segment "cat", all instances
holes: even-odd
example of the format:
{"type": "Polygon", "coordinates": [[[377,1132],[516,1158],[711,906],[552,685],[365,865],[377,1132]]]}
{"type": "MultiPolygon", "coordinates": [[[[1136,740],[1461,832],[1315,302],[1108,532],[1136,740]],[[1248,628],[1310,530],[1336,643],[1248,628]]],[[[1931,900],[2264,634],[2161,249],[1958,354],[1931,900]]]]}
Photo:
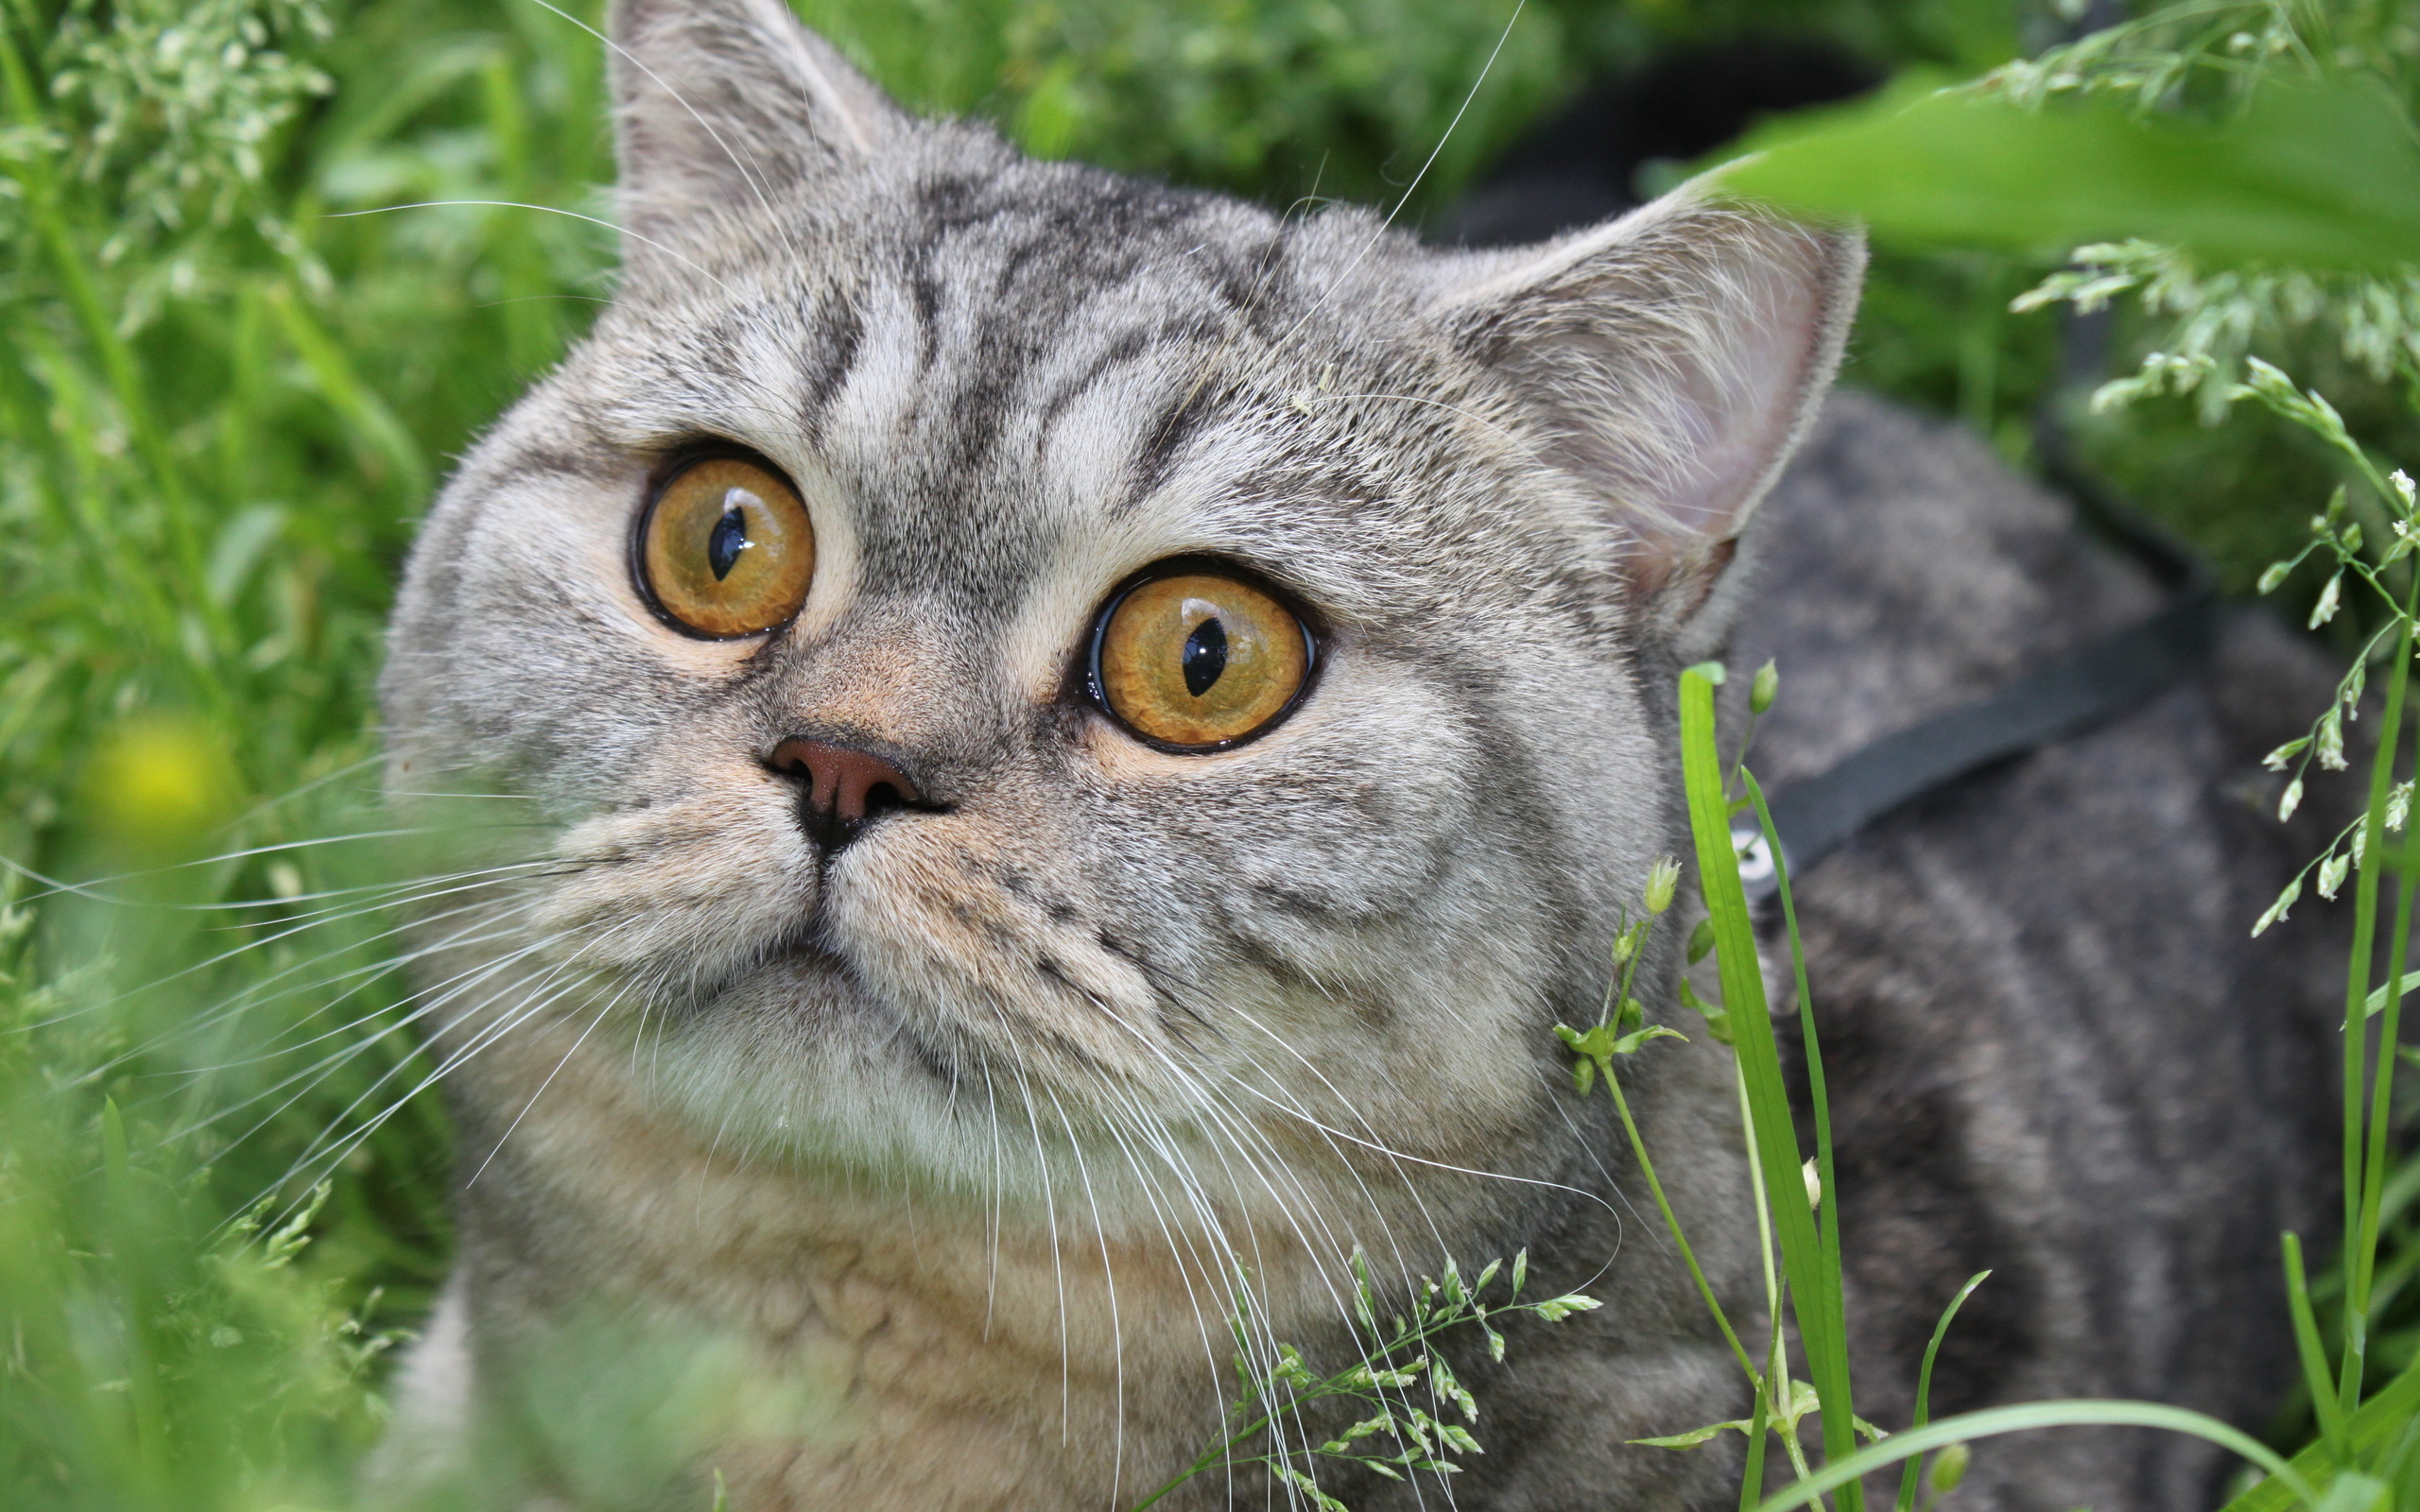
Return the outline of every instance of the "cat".
{"type": "MultiPolygon", "coordinates": [[[[1584,1289],[1600,1309],[1455,1345],[1484,1447],[1450,1484],[1320,1471],[1356,1507],[1711,1507],[1737,1498],[1737,1435],[1685,1453],[1626,1442],[1741,1416],[1747,1389],[1646,1196],[1605,1097],[1579,1097],[1554,1023],[1594,1022],[1613,939],[1661,855],[1685,855],[1671,693],[1678,669],[1724,650],[1778,654],[1788,688],[1756,749],[1783,780],[2124,616],[2149,593],[1973,443],[1869,401],[1824,402],[1857,300],[1860,240],[1685,188],[1614,222],[1518,250],[1435,251],[1353,208],[1301,218],[1015,153],[982,127],[911,118],[771,0],[619,0],[610,16],[626,263],[596,328],[469,453],[427,520],[404,578],[382,689],[394,798],[474,782],[519,801],[534,861],[473,909],[422,923],[420,970],[459,1143],[459,1258],[371,1472],[383,1496],[498,1505],[1114,1509],[1142,1503],[1221,1434],[1238,1349],[1349,1366],[1357,1246],[1388,1307],[1420,1276],[1527,1251],[1531,1297],[1584,1289]]],[[[2322,1239],[2327,1142],[2315,1111],[2332,926],[2314,909],[2252,946],[2243,925],[2308,830],[2265,830],[2225,788],[2279,723],[2321,705],[2325,673],[2264,621],[2232,626],[2213,671],[2130,720],[1896,815],[1806,879],[1801,900],[1835,1090],[1858,1378],[1884,1421],[1904,1420],[1912,1336],[1969,1269],[1997,1266],[1944,1357],[1942,1409],[2030,1393],[2121,1389],[2256,1415],[2286,1369],[2269,1247],[2285,1222],[2322,1239]],[[2089,830],[2040,830],[2045,804],[2089,811],[2089,830]]],[[[1712,1286],[1751,1325],[1762,1286],[1727,1051],[1698,1031],[1625,1061],[1624,1089],[1712,1286]]],[[[2183,1508],[2223,1469],[2193,1444],[2083,1435],[1979,1452],[1968,1506],[2183,1508]]],[[[1274,1504],[1292,1489],[1216,1460],[1158,1505],[1274,1504]]],[[[1642,995],[1672,1018],[1685,910],[1647,943],[1642,995]]]]}

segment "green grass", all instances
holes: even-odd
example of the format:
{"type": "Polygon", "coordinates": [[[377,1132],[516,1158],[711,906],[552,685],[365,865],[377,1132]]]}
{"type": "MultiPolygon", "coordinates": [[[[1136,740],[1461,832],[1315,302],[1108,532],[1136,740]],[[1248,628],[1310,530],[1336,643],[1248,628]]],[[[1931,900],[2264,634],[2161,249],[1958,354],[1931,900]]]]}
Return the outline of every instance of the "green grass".
{"type": "MultiPolygon", "coordinates": [[[[446,1261],[447,1126],[406,1037],[384,887],[403,871],[377,806],[372,685],[387,602],[417,518],[454,455],[583,329],[611,278],[610,198],[600,51],[591,36],[534,0],[0,0],[0,853],[20,868],[0,883],[0,1503],[95,1510],[336,1504],[381,1418],[376,1390],[396,1332],[419,1319],[446,1261]]],[[[2027,40],[2012,9],[1977,0],[1530,1],[1520,10],[1402,0],[1196,0],[1150,8],[1098,0],[816,0],[803,9],[913,106],[987,114],[1033,149],[1238,191],[1284,207],[1328,196],[1438,207],[1582,77],[1685,39],[1775,24],[1829,31],[1886,62],[1973,73],[2027,40]],[[1426,173],[1412,183],[1501,36],[1502,53],[1426,173]]],[[[1898,252],[1880,260],[1851,376],[1968,418],[2015,455],[2054,371],[2055,324],[2004,309],[2041,269],[2018,257],[1898,252]]],[[[2181,410],[2097,431],[2095,457],[2217,551],[2238,582],[2298,538],[2299,500],[2336,465],[2290,428],[2204,431],[2181,410]]],[[[2420,1262],[2412,1181],[2387,1185],[2372,1311],[2390,1323],[2420,1262]]],[[[2410,421],[2390,389],[2345,373],[2348,412],[2389,438],[2410,421]]]]}

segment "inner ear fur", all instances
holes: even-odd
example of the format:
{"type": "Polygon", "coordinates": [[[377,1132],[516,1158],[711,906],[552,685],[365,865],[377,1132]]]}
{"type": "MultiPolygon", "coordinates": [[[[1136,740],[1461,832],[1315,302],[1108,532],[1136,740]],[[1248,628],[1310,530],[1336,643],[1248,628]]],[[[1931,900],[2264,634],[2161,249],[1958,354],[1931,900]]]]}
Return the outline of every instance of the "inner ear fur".
{"type": "Polygon", "coordinates": [[[608,20],[622,223],[652,243],[680,244],[728,213],[767,212],[825,176],[870,162],[910,120],[827,42],[802,26],[781,0],[614,0],[608,20]]]}
{"type": "Polygon", "coordinates": [[[1692,655],[1713,653],[1728,628],[1738,574],[1728,572],[1753,511],[1810,424],[1837,369],[1865,263],[1862,238],[1854,229],[1800,225],[1751,205],[1721,202],[1691,184],[1611,223],[1530,249],[1470,259],[1456,270],[1439,308],[1454,338],[1472,357],[1512,386],[1542,459],[1572,475],[1613,511],[1634,541],[1624,569],[1642,630],[1692,655]]]}

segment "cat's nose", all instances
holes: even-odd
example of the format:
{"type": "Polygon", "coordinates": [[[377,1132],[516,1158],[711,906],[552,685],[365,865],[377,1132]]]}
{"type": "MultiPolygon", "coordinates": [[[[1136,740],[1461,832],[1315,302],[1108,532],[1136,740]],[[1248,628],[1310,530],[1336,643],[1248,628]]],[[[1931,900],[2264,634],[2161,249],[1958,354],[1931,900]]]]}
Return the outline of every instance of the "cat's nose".
{"type": "Polygon", "coordinates": [[[796,737],[782,741],[767,760],[770,768],[805,785],[805,816],[811,834],[828,850],[838,850],[855,836],[868,820],[889,810],[922,804],[925,799],[915,784],[889,761],[865,750],[822,740],[796,737]]]}

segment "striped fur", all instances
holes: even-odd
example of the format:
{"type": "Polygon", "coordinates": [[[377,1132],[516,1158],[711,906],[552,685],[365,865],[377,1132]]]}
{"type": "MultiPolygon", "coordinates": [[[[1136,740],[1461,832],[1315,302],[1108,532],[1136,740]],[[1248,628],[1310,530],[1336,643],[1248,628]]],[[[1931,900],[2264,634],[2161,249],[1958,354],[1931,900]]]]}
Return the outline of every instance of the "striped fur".
{"type": "MultiPolygon", "coordinates": [[[[1469,1368],[1507,1432],[1458,1484],[1466,1505],[1710,1505],[1725,1496],[1723,1449],[1682,1457],[1620,1442],[1735,1414],[1737,1380],[1667,1246],[1628,1207],[1636,1191],[1601,1101],[1577,1102],[1550,1025],[1594,1015],[1611,934],[1656,855],[1680,850],[1666,694],[1674,666],[1718,646],[1742,605],[1741,531],[1819,404],[1855,298],[1857,242],[1682,194],[1599,230],[1522,252],[1435,253],[1353,209],[1285,220],[1245,204],[1019,156],[982,128],[908,118],[770,0],[624,0],[614,18],[627,249],[621,287],[592,335],[477,444],[429,517],[398,607],[385,693],[398,793],[475,783],[514,797],[552,868],[512,926],[431,957],[463,1160],[461,1266],[381,1465],[395,1494],[458,1477],[502,1503],[692,1504],[714,1469],[746,1509],[1122,1507],[1192,1459],[1234,1388],[1225,1317],[1245,1277],[1253,1353],[1283,1341],[1345,1362],[1345,1262],[1363,1246],[1385,1284],[1530,1246],[1543,1285],[1591,1285],[1608,1307],[1469,1368]],[[1242,562],[1298,596],[1323,640],[1312,694],[1271,735],[1217,756],[1170,755],[1135,743],[1084,702],[1077,665],[1103,597],[1139,567],[1188,553],[1242,562]],[[793,624],[744,643],[683,639],[645,608],[627,567],[633,519],[664,458],[705,438],[746,444],[798,480],[819,536],[818,578],[793,624]],[[879,751],[930,801],[822,855],[768,753],[802,735],[879,751]],[[579,1446],[620,1391],[640,1422],[606,1486],[579,1446]],[[683,1396],[701,1359],[720,1384],[683,1396]]],[[[1634,1096],[1713,1275],[1744,1317],[1754,1265],[1725,1060],[1701,1044],[1642,1057],[1634,1096]]],[[[1165,1505],[1261,1504],[1273,1492],[1252,1473],[1213,1473],[1165,1505]]],[[[1374,1508],[1434,1501],[1433,1484],[1345,1488],[1374,1508]]],[[[1651,999],[1669,1002],[1674,944],[1651,957],[1651,999]]]]}

